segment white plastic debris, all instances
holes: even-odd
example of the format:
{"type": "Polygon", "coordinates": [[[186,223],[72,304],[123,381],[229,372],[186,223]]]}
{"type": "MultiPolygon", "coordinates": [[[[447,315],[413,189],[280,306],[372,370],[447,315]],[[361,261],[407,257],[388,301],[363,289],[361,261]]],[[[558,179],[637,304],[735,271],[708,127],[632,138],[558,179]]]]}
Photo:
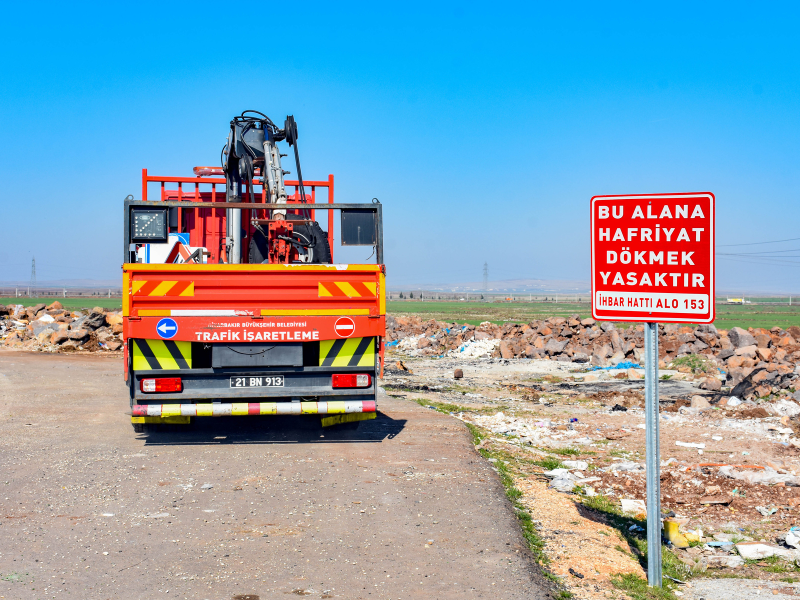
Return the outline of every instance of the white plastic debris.
{"type": "Polygon", "coordinates": [[[569,460],[567,461],[562,461],[562,464],[566,467],[570,469],[576,469],[581,471],[585,471],[589,466],[586,461],[574,460],[569,460]]]}
{"type": "Polygon", "coordinates": [[[800,549],[800,530],[792,529],[787,532],[785,539],[785,544],[800,549]]]}
{"type": "Polygon", "coordinates": [[[675,442],[676,446],[684,447],[689,448],[702,449],[706,448],[704,443],[699,443],[685,442],[677,441],[675,442]]]}
{"type": "Polygon", "coordinates": [[[728,401],[726,405],[726,407],[735,407],[741,404],[742,404],[742,402],[739,398],[735,396],[731,396],[728,401]]]}
{"type": "Polygon", "coordinates": [[[644,501],[636,499],[621,499],[621,503],[622,513],[635,514],[646,512],[646,505],[644,501]]]}

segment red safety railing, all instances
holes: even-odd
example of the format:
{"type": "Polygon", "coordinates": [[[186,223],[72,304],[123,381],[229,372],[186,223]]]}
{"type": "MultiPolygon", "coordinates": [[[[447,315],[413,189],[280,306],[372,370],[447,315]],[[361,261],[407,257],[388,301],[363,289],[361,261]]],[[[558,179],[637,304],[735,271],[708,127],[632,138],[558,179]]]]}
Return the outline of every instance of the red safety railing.
{"type": "MultiPolygon", "coordinates": [[[[208,247],[208,241],[220,240],[220,234],[224,235],[224,209],[226,179],[212,176],[223,174],[220,167],[195,167],[196,177],[170,177],[149,175],[147,169],[142,169],[142,201],[148,201],[148,184],[157,182],[160,186],[160,200],[220,203],[211,208],[178,208],[177,221],[177,233],[188,233],[192,236],[190,245],[208,247]],[[167,189],[166,184],[177,184],[177,189],[167,189]],[[201,191],[200,185],[210,186],[210,191],[201,191]],[[190,191],[184,191],[184,184],[194,188],[190,191]],[[218,185],[222,186],[222,190],[217,190],[218,185]]],[[[316,204],[317,188],[327,188],[327,204],[334,204],[334,177],[331,173],[326,181],[304,181],[304,187],[307,203],[316,204]]],[[[252,197],[257,218],[268,218],[266,209],[257,209],[258,204],[267,203],[267,191],[263,180],[255,179],[252,191],[247,184],[243,200],[248,201],[252,197]]],[[[293,209],[292,204],[300,201],[299,181],[285,180],[288,195],[288,188],[294,188],[294,194],[289,196],[290,203],[286,208],[293,209]]],[[[334,244],[333,226],[334,222],[333,210],[329,208],[327,235],[333,260],[334,244]]],[[[211,262],[219,262],[219,243],[214,243],[210,249],[212,256],[211,262]]],[[[247,219],[247,244],[255,230],[247,219]]],[[[315,209],[311,209],[311,219],[315,220],[315,209]]]]}

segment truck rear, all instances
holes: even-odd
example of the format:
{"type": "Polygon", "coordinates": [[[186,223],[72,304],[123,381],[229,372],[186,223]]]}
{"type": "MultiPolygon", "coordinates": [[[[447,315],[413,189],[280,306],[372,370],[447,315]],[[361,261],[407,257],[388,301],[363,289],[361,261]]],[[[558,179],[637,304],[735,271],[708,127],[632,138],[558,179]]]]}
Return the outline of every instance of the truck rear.
{"type": "Polygon", "coordinates": [[[123,333],[125,341],[125,379],[130,391],[131,420],[137,432],[157,423],[188,423],[195,417],[278,415],[320,415],[324,425],[358,422],[375,416],[377,405],[377,380],[381,372],[385,329],[385,269],[383,262],[381,205],[376,201],[365,204],[334,204],[332,176],[322,181],[280,181],[280,188],[258,171],[271,168],[264,159],[242,187],[243,195],[231,197],[231,178],[214,178],[224,172],[220,168],[196,167],[194,177],[155,177],[143,171],[142,200],[126,199],[123,277],[123,333]],[[333,262],[334,210],[341,214],[341,244],[374,246],[375,264],[337,264],[333,262]],[[327,231],[316,221],[316,214],[327,214],[327,231]],[[285,186],[295,186],[294,195],[276,193],[285,186]],[[154,201],[148,193],[155,185],[161,192],[154,201]],[[327,202],[318,202],[319,192],[327,192],[327,202]]]}

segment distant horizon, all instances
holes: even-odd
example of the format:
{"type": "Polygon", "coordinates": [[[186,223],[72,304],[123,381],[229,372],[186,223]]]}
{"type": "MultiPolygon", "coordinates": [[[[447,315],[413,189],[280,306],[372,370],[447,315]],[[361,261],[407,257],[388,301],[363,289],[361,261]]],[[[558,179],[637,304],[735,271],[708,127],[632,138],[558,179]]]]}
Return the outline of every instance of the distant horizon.
{"type": "MultiPolygon", "coordinates": [[[[484,294],[495,296],[506,294],[544,296],[558,295],[563,296],[590,296],[589,281],[553,279],[555,280],[513,278],[504,280],[487,280],[488,289],[483,289],[483,282],[471,282],[451,283],[437,282],[417,283],[409,285],[393,285],[389,279],[386,292],[395,293],[422,292],[432,294],[484,294]]],[[[41,281],[36,283],[36,290],[51,291],[62,289],[71,290],[80,289],[121,291],[121,280],[66,279],[51,281],[41,281]]],[[[716,297],[739,297],[743,296],[778,297],[800,297],[800,292],[782,291],[759,289],[742,289],[736,290],[716,289],[716,297]]],[[[5,297],[5,293],[14,288],[27,291],[30,282],[14,281],[0,281],[0,296],[5,297]]]]}

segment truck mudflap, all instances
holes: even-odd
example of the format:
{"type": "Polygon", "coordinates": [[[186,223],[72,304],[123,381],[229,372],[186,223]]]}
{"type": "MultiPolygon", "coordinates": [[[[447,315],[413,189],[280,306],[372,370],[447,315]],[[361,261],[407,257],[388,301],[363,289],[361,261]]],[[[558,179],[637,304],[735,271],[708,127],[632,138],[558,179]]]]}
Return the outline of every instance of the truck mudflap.
{"type": "Polygon", "coordinates": [[[162,418],[177,417],[275,415],[338,415],[356,413],[375,413],[377,409],[375,400],[345,400],[341,401],[295,402],[221,403],[163,404],[136,404],[132,406],[131,417],[158,417],[162,418]]]}

